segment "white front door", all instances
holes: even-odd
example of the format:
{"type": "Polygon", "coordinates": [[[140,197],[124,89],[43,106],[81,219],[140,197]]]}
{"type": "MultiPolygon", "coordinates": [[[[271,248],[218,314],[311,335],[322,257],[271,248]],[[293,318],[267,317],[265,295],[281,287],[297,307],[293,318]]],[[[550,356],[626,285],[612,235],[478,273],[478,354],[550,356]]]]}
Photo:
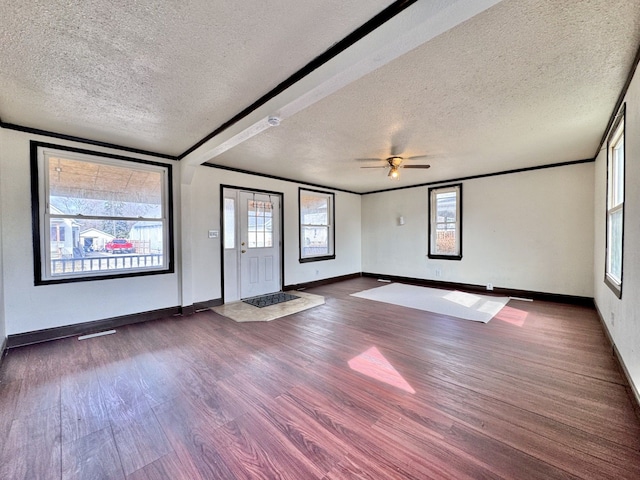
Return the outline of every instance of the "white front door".
{"type": "Polygon", "coordinates": [[[240,237],[240,295],[243,299],[280,291],[281,287],[280,230],[280,196],[240,191],[239,195],[240,237]]]}

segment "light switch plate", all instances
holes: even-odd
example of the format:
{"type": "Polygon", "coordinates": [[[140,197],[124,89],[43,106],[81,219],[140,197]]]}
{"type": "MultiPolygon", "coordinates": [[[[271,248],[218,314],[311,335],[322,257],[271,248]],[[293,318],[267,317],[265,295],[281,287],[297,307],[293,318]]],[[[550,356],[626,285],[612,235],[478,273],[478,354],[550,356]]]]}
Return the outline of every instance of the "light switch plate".
{"type": "Polygon", "coordinates": [[[208,233],[208,238],[218,238],[218,230],[209,230],[208,233]]]}

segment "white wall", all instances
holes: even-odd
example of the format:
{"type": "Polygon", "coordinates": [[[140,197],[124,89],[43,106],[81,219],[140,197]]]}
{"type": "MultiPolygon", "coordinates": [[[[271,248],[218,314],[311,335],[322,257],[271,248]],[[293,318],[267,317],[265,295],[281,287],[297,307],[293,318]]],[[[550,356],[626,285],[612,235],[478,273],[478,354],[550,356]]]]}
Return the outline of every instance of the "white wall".
{"type": "MultiPolygon", "coordinates": [[[[4,293],[3,255],[2,233],[3,203],[3,189],[1,180],[4,176],[2,163],[0,160],[0,349],[6,338],[5,310],[4,293]]],[[[4,134],[2,129],[0,129],[0,155],[3,150],[4,138],[4,134]]],[[[0,350],[0,356],[2,353],[0,350]]]]}
{"type": "Polygon", "coordinates": [[[302,264],[298,263],[298,184],[204,167],[196,167],[194,177],[181,182],[181,164],[174,164],[174,216],[176,251],[176,272],[171,274],[38,286],[34,286],[31,220],[30,165],[30,140],[34,140],[158,161],[158,159],[4,129],[0,129],[0,207],[2,212],[0,230],[0,266],[3,271],[0,282],[0,301],[4,293],[4,308],[0,308],[0,338],[9,335],[137,313],[221,298],[220,239],[209,239],[206,232],[211,229],[220,230],[220,184],[284,192],[285,284],[294,284],[361,272],[361,249],[360,196],[336,191],[336,260],[302,264]]]}
{"type": "Polygon", "coordinates": [[[622,298],[618,299],[604,283],[606,215],[606,149],[601,150],[596,162],[595,189],[595,273],[594,277],[595,301],[631,379],[637,395],[640,390],[640,212],[640,121],[640,76],[637,70],[626,96],[625,157],[625,184],[623,274],[622,298]]]}
{"type": "Polygon", "coordinates": [[[593,197],[594,163],[588,163],[463,181],[463,257],[461,261],[427,259],[428,212],[427,207],[427,186],[362,196],[363,231],[363,272],[482,285],[489,283],[501,287],[551,293],[593,297],[593,197]],[[400,215],[405,216],[405,225],[399,226],[397,220],[400,215]],[[436,277],[436,269],[441,270],[441,276],[436,277]]]}
{"type": "MultiPolygon", "coordinates": [[[[0,152],[0,187],[2,207],[2,265],[3,269],[6,331],[7,335],[108,318],[180,305],[178,273],[41,286],[34,286],[32,234],[31,225],[30,162],[30,139],[98,151],[109,150],[8,130],[0,130],[2,145],[0,152]]],[[[174,168],[174,197],[180,195],[179,169],[174,168]]],[[[133,154],[110,151],[134,158],[133,154]]]]}
{"type": "MultiPolygon", "coordinates": [[[[208,230],[221,230],[220,205],[220,184],[247,188],[252,188],[283,193],[284,233],[284,285],[291,285],[361,272],[361,196],[335,191],[336,232],[335,260],[329,260],[299,264],[298,243],[298,188],[304,185],[207,167],[199,166],[196,171],[190,187],[192,208],[189,231],[191,239],[191,250],[194,255],[192,263],[192,274],[193,302],[198,302],[221,298],[220,238],[210,240],[207,236],[208,230]]],[[[333,191],[320,188],[319,190],[333,191]]]]}

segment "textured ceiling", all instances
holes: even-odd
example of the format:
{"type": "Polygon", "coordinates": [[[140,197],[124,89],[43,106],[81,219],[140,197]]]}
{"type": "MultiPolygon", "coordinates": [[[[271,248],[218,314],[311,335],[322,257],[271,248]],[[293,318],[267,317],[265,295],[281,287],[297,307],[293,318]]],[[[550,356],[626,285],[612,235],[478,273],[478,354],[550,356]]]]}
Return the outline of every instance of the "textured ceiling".
{"type": "Polygon", "coordinates": [[[213,159],[212,163],[304,180],[362,192],[593,157],[630,68],[640,41],[640,2],[608,1],[506,0],[375,71],[272,128],[213,159]],[[384,158],[393,153],[402,153],[408,156],[427,154],[433,157],[411,163],[430,163],[430,170],[403,170],[399,182],[388,179],[386,170],[359,168],[376,163],[357,161],[361,158],[384,158]]]}
{"type": "MultiPolygon", "coordinates": [[[[229,167],[360,192],[593,157],[640,43],[640,3],[636,0],[504,0],[311,105],[215,157],[196,159],[229,167]],[[402,170],[400,181],[389,180],[384,169],[360,169],[373,163],[358,159],[387,157],[392,153],[428,156],[429,170],[402,170]]],[[[172,155],[180,154],[393,2],[372,0],[351,2],[298,0],[229,2],[203,0],[123,3],[93,0],[81,2],[27,0],[2,4],[0,32],[0,117],[2,121],[172,155]]],[[[437,3],[450,10],[466,2],[450,0],[437,3]]]]}
{"type": "Polygon", "coordinates": [[[173,155],[181,153],[389,5],[393,0],[374,0],[347,2],[340,0],[251,1],[189,0],[120,2],[113,0],[22,0],[2,3],[0,33],[0,118],[5,122],[173,155]]]}

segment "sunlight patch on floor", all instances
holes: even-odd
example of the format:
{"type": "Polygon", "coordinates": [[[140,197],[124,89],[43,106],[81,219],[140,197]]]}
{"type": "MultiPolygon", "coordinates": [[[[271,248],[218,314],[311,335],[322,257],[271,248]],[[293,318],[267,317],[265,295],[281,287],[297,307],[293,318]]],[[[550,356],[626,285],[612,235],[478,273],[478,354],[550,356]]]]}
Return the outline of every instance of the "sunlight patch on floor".
{"type": "Polygon", "coordinates": [[[388,384],[412,394],[416,392],[375,346],[374,346],[348,361],[349,367],[353,370],[377,380],[388,384]]]}
{"type": "Polygon", "coordinates": [[[468,308],[472,308],[481,301],[481,297],[476,295],[464,292],[458,291],[454,291],[442,296],[442,298],[452,302],[463,306],[468,308]]]}
{"type": "Polygon", "coordinates": [[[522,327],[524,324],[528,315],[528,312],[508,306],[504,306],[496,316],[494,316],[494,319],[520,327],[522,327]]]}

